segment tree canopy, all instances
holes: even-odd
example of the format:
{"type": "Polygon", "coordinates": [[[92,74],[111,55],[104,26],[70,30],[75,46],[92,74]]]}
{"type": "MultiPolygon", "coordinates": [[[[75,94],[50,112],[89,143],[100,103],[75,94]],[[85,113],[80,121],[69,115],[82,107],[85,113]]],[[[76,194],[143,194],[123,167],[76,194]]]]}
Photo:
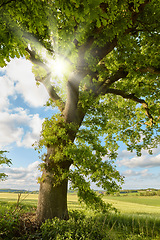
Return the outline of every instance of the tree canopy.
{"type": "Polygon", "coordinates": [[[140,157],[142,149],[148,149],[149,153],[160,143],[159,133],[160,111],[160,83],[159,79],[160,67],[159,41],[160,37],[160,1],[154,0],[80,0],[41,0],[19,1],[4,1],[0,6],[1,12],[0,19],[1,37],[0,53],[1,57],[0,64],[2,68],[13,57],[24,56],[34,64],[33,69],[37,83],[44,84],[50,96],[50,100],[47,105],[57,106],[60,114],[45,120],[38,148],[46,147],[48,151],[43,160],[42,169],[45,169],[45,173],[51,171],[54,176],[54,183],[59,183],[66,178],[72,180],[72,186],[77,189],[79,196],[89,204],[96,197],[90,189],[90,183],[85,179],[88,177],[99,186],[109,191],[118,190],[118,182],[123,182],[123,177],[119,174],[114,165],[120,141],[125,143],[129,151],[136,151],[140,157]],[[56,59],[62,59],[68,69],[58,76],[55,69],[56,59]]]}

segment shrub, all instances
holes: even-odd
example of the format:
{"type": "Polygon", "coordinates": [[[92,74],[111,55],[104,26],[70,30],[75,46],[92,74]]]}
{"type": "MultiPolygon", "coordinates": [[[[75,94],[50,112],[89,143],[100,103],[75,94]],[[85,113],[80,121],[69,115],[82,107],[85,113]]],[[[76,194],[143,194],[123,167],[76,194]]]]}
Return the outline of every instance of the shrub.
{"type": "Polygon", "coordinates": [[[84,215],[84,213],[76,211],[72,211],[71,213],[70,211],[70,218],[68,221],[62,220],[57,219],[59,218],[55,218],[51,220],[47,220],[41,227],[42,234],[42,238],[44,239],[53,240],[51,239],[59,240],[68,239],[83,240],[98,240],[107,239],[106,236],[106,229],[104,229],[102,222],[98,221],[97,220],[96,218],[92,217],[88,217],[84,215]]]}
{"type": "Polygon", "coordinates": [[[144,192],[140,192],[140,196],[145,196],[144,192]]]}
{"type": "Polygon", "coordinates": [[[0,239],[11,240],[14,235],[18,235],[19,229],[19,221],[20,213],[16,211],[14,211],[12,207],[9,206],[7,210],[3,215],[1,212],[0,217],[0,239]]]}
{"type": "Polygon", "coordinates": [[[26,205],[21,205],[23,204],[1,202],[0,213],[0,240],[4,239],[5,240],[18,240],[39,239],[37,236],[39,236],[37,225],[29,219],[34,215],[33,211],[35,211],[32,206],[26,205]],[[37,237],[35,239],[34,236],[36,236],[37,237]]]}
{"type": "Polygon", "coordinates": [[[160,196],[160,190],[157,191],[157,196],[160,196]]]}

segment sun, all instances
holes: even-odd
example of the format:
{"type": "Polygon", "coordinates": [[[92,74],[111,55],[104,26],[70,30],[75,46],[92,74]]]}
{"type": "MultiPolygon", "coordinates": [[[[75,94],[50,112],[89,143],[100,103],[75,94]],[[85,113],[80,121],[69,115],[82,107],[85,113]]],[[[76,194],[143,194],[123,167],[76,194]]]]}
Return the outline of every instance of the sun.
{"type": "Polygon", "coordinates": [[[57,55],[53,57],[53,58],[49,56],[49,59],[47,56],[47,64],[50,69],[52,73],[52,77],[58,80],[61,80],[62,81],[68,74],[71,68],[71,66],[70,62],[65,59],[64,57],[57,55]]]}
{"type": "Polygon", "coordinates": [[[69,66],[68,66],[67,62],[64,58],[57,56],[53,62],[52,63],[52,69],[53,73],[56,77],[61,78],[65,76],[63,75],[66,75],[68,71],[69,66]]]}
{"type": "Polygon", "coordinates": [[[40,53],[40,54],[46,63],[52,73],[52,77],[61,80],[69,73],[71,67],[71,63],[70,60],[69,60],[63,56],[61,56],[58,54],[54,55],[50,55],[46,49],[42,49],[40,53]]]}

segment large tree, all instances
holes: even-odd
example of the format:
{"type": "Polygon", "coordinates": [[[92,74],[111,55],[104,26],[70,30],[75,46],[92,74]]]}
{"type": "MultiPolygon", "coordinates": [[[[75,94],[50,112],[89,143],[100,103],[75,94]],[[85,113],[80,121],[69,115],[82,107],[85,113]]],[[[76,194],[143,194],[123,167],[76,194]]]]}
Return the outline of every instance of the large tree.
{"type": "Polygon", "coordinates": [[[46,104],[56,106],[59,110],[58,114],[44,121],[40,140],[38,144],[39,149],[46,147],[47,152],[42,158],[43,162],[41,166],[43,173],[40,182],[40,188],[37,212],[37,218],[40,222],[55,216],[64,219],[68,219],[67,202],[67,196],[68,180],[70,180],[73,188],[77,189],[79,197],[89,205],[105,210],[106,206],[96,194],[90,189],[89,178],[98,185],[109,191],[117,190],[123,179],[114,166],[114,160],[116,159],[119,142],[125,143],[129,151],[136,151],[139,156],[142,149],[148,149],[150,153],[152,148],[157,146],[159,142],[160,96],[159,89],[160,57],[159,53],[160,27],[159,23],[160,15],[160,0],[154,0],[64,0],[6,1],[1,4],[1,17],[0,26],[2,30],[1,39],[1,66],[15,56],[24,56],[34,64],[33,69],[37,83],[45,85],[51,100],[46,104]],[[57,63],[60,58],[67,67],[65,72],[57,74],[57,63]]]}

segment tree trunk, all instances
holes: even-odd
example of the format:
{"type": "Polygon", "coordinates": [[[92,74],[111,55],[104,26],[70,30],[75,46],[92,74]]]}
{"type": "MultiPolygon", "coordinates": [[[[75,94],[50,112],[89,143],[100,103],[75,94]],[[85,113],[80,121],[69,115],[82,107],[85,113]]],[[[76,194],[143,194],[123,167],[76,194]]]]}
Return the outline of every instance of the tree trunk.
{"type": "MultiPolygon", "coordinates": [[[[53,155],[53,148],[50,148],[46,157],[45,161],[49,167],[47,167],[43,170],[42,179],[40,183],[40,187],[38,200],[37,213],[37,220],[40,224],[46,220],[47,219],[51,219],[55,217],[59,217],[58,218],[67,220],[69,217],[68,218],[67,200],[68,180],[67,178],[55,184],[55,180],[54,176],[56,175],[57,168],[57,164],[54,163],[54,158],[50,159],[50,154],[52,153],[53,155]]],[[[69,168],[71,164],[71,162],[65,160],[58,164],[59,165],[61,169],[69,171],[69,168]]]]}
{"type": "MultiPolygon", "coordinates": [[[[66,220],[70,217],[68,216],[67,201],[68,179],[66,176],[65,180],[63,173],[68,173],[73,160],[67,158],[67,156],[63,153],[63,149],[69,144],[73,143],[77,132],[79,127],[80,126],[84,116],[84,112],[79,110],[78,115],[77,112],[72,105],[72,103],[70,103],[71,106],[65,105],[72,109],[69,115],[68,112],[64,112],[64,116],[65,122],[57,122],[57,132],[51,132],[51,138],[54,133],[57,137],[57,143],[54,142],[55,146],[49,143],[47,146],[47,154],[44,160],[44,167],[42,177],[40,184],[39,196],[37,210],[37,220],[39,224],[43,222],[47,219],[51,219],[55,217],[66,220]],[[59,132],[59,128],[66,128],[65,137],[62,130],[62,136],[60,130],[59,132]],[[69,127],[71,127],[71,123],[75,123],[73,129],[69,127]],[[68,140],[66,137],[68,135],[68,140]],[[75,129],[75,125],[77,126],[75,129]],[[57,183],[58,180],[58,185],[57,183]]],[[[54,122],[49,124],[55,124],[54,122]]]]}
{"type": "Polygon", "coordinates": [[[68,219],[67,199],[67,194],[68,180],[64,180],[57,186],[53,186],[52,180],[48,179],[50,178],[45,178],[45,180],[40,183],[40,187],[38,203],[37,210],[37,221],[40,223],[44,222],[47,219],[51,219],[55,217],[57,217],[61,219],[68,219]]]}

